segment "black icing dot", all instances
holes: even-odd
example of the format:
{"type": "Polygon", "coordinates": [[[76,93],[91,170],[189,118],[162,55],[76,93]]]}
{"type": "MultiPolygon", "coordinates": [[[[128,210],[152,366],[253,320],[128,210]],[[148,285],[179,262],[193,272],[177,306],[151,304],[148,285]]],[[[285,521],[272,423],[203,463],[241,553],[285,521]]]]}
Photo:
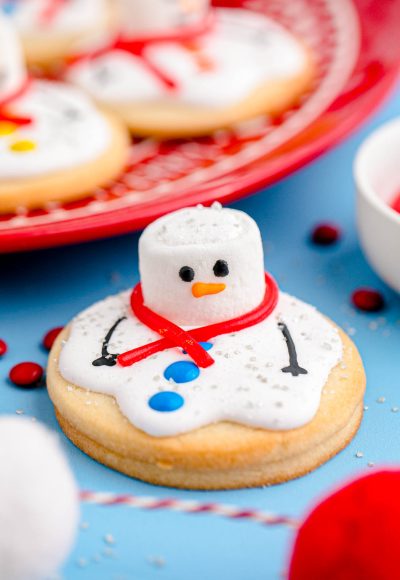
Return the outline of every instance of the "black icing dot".
{"type": "Polygon", "coordinates": [[[229,270],[228,263],[224,260],[217,260],[213,268],[214,275],[217,277],[224,277],[228,275],[229,274],[229,270]]]}
{"type": "Polygon", "coordinates": [[[194,270],[190,267],[188,266],[184,266],[180,268],[179,273],[180,278],[185,282],[190,282],[194,279],[195,275],[195,274],[194,270]]]}

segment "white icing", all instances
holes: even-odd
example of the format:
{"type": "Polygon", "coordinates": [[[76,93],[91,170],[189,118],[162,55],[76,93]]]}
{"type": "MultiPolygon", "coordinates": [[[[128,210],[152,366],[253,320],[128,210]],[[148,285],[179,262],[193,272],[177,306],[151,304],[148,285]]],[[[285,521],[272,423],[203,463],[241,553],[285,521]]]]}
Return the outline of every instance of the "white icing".
{"type": "Polygon", "coordinates": [[[157,77],[148,70],[140,59],[126,52],[114,51],[90,61],[82,61],[70,68],[68,78],[102,101],[116,104],[120,103],[161,102],[217,107],[232,104],[246,97],[259,86],[273,80],[289,77],[300,72],[305,64],[305,52],[296,39],[282,27],[263,15],[240,9],[215,9],[216,23],[211,31],[194,41],[202,60],[210,63],[211,67],[201,68],[195,54],[182,44],[167,42],[150,45],[145,51],[151,61],[178,83],[179,90],[169,91],[157,77]]]}
{"type": "Polygon", "coordinates": [[[273,314],[260,324],[230,335],[222,335],[210,340],[214,345],[210,352],[216,363],[202,372],[196,380],[181,384],[169,383],[163,376],[163,372],[170,363],[180,360],[191,360],[178,349],[170,349],[126,368],[115,366],[93,366],[92,361],[99,357],[104,336],[119,317],[128,316],[115,331],[109,346],[109,353],[120,353],[160,337],[136,320],[129,307],[129,291],[94,304],[73,320],[69,338],[62,348],[59,364],[60,373],[69,382],[89,390],[114,396],[121,411],[133,425],[153,436],[170,436],[190,431],[214,422],[231,421],[251,426],[275,430],[286,430],[301,426],[312,420],[319,407],[321,394],[330,372],[342,358],[342,345],[337,329],[312,307],[285,294],[281,294],[278,306],[273,314]],[[184,398],[185,404],[177,411],[164,413],[152,410],[148,404],[149,398],[159,391],[176,391],[184,398]],[[280,370],[289,364],[287,345],[277,325],[281,320],[288,326],[296,346],[299,364],[309,373],[295,377],[280,370]]]}
{"type": "Polygon", "coordinates": [[[87,30],[102,26],[105,22],[108,14],[107,0],[71,0],[61,3],[54,15],[49,21],[43,22],[42,14],[48,5],[50,0],[16,0],[14,7],[10,15],[18,30],[23,35],[31,36],[37,35],[42,39],[48,37],[56,37],[61,34],[72,34],[83,33],[87,30]]]}
{"type": "Polygon", "coordinates": [[[193,325],[217,322],[239,316],[253,309],[259,305],[265,293],[265,280],[262,242],[258,226],[252,218],[243,212],[216,206],[209,208],[188,208],[179,210],[157,220],[147,227],[139,240],[139,257],[141,281],[145,304],[163,316],[179,324],[193,325]],[[225,284],[225,289],[217,294],[194,297],[192,292],[196,283],[211,284],[225,284]],[[229,272],[227,276],[216,276],[213,269],[218,259],[227,262],[229,272]],[[183,281],[179,276],[179,270],[185,266],[190,267],[194,272],[194,279],[190,282],[183,281]]]}
{"type": "Polygon", "coordinates": [[[0,101],[6,98],[17,91],[24,81],[26,74],[25,66],[22,51],[14,30],[10,23],[0,12],[0,101]]]}
{"type": "Polygon", "coordinates": [[[0,180],[37,176],[60,170],[65,170],[92,161],[101,155],[108,148],[111,138],[110,129],[102,114],[96,109],[88,98],[77,89],[63,84],[45,81],[34,81],[26,93],[6,109],[13,114],[34,119],[34,123],[19,128],[11,134],[0,137],[0,180]],[[10,148],[14,143],[25,140],[32,141],[36,149],[24,152],[15,152],[10,148]]]}
{"type": "Polygon", "coordinates": [[[121,28],[125,33],[132,34],[149,34],[167,30],[189,26],[199,22],[206,16],[210,2],[207,0],[119,0],[121,28]]]}
{"type": "MultiPolygon", "coordinates": [[[[88,97],[76,88],[64,84],[45,81],[33,81],[22,95],[6,104],[7,113],[18,117],[31,118],[33,123],[18,127],[7,135],[0,131],[0,180],[17,179],[42,175],[75,167],[96,159],[108,148],[111,138],[109,126],[103,116],[96,108],[88,97]],[[14,151],[13,146],[26,140],[33,145],[33,149],[24,151],[14,151]]],[[[17,36],[14,28],[8,19],[0,15],[0,100],[18,91],[24,83],[26,72],[17,36]]]]}

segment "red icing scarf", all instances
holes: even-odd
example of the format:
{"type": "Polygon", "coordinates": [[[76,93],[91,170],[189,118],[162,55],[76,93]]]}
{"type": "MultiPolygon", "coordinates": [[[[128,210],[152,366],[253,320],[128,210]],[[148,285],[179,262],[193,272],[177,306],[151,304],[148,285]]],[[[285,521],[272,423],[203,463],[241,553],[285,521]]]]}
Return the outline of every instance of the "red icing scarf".
{"type": "Polygon", "coordinates": [[[166,42],[170,42],[189,43],[196,38],[206,33],[213,27],[215,20],[214,12],[211,10],[204,21],[194,25],[156,35],[131,38],[127,38],[122,35],[118,35],[110,44],[93,52],[74,56],[70,59],[69,64],[71,66],[85,59],[94,59],[107,54],[115,50],[121,50],[129,53],[139,58],[144,66],[154,75],[158,78],[167,89],[174,90],[178,88],[176,81],[172,79],[161,70],[150,60],[146,54],[146,48],[154,44],[166,42]]]}
{"type": "Polygon", "coordinates": [[[136,348],[119,355],[117,359],[118,364],[124,367],[129,366],[154,354],[170,348],[181,347],[199,367],[204,368],[212,365],[215,361],[199,343],[217,336],[238,331],[260,323],[268,317],[275,309],[279,295],[278,287],[275,281],[269,274],[265,273],[266,287],[264,297],[259,306],[244,315],[218,323],[196,328],[189,331],[184,330],[170,321],[164,318],[144,305],[141,284],[137,284],[131,293],[131,307],[137,318],[145,325],[159,334],[162,339],[136,348]]]}
{"type": "Polygon", "coordinates": [[[31,83],[31,79],[27,76],[20,88],[15,91],[4,99],[0,99],[0,121],[14,123],[15,125],[22,126],[27,125],[32,123],[32,119],[29,117],[24,117],[16,116],[11,113],[7,112],[7,106],[20,97],[22,97],[29,88],[31,83]]]}

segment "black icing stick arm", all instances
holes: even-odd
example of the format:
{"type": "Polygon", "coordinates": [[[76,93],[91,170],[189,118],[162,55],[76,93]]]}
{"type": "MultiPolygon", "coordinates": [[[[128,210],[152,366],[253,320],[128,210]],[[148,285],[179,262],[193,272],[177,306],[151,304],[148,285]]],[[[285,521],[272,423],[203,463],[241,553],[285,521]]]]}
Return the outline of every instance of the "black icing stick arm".
{"type": "Polygon", "coordinates": [[[289,373],[296,377],[302,374],[308,374],[308,371],[300,366],[298,363],[297,354],[294,342],[290,332],[287,326],[283,322],[279,322],[278,326],[282,333],[286,342],[289,356],[289,365],[281,369],[283,373],[289,373]]]}
{"type": "Polygon", "coordinates": [[[116,365],[116,360],[119,354],[112,354],[108,352],[108,346],[114,332],[121,322],[127,318],[125,316],[118,319],[108,331],[103,341],[102,346],[101,357],[95,359],[92,363],[93,366],[112,366],[116,365]]]}

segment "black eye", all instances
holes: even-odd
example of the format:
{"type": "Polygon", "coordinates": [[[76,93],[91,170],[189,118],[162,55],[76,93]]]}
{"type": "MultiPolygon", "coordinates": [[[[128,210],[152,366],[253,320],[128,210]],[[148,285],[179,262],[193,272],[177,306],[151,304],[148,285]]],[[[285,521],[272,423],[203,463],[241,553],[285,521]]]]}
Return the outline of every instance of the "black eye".
{"type": "Polygon", "coordinates": [[[180,278],[185,282],[190,282],[194,279],[195,275],[195,274],[194,270],[190,267],[188,266],[184,266],[180,268],[179,273],[180,278]]]}
{"type": "Polygon", "coordinates": [[[217,260],[213,268],[214,275],[217,277],[224,277],[228,275],[229,273],[229,268],[227,262],[224,260],[217,260]]]}

